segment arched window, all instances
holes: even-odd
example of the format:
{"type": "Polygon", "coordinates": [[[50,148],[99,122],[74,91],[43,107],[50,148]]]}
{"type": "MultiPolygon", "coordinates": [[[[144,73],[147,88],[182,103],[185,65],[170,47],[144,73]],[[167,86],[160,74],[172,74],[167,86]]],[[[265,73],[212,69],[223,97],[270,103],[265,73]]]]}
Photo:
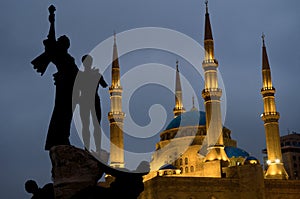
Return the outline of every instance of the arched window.
{"type": "Polygon", "coordinates": [[[185,173],[188,173],[188,167],[185,167],[185,173]]]}
{"type": "Polygon", "coordinates": [[[192,172],[194,172],[194,167],[192,165],[190,168],[191,173],[192,172]]]}
{"type": "Polygon", "coordinates": [[[186,166],[188,163],[188,158],[186,156],[185,161],[186,166]]]}
{"type": "Polygon", "coordinates": [[[180,169],[181,173],[183,173],[183,168],[181,166],[180,169]]]}
{"type": "Polygon", "coordinates": [[[181,162],[183,161],[181,157],[180,159],[179,162],[180,160],[180,165],[184,164],[181,162]]]}

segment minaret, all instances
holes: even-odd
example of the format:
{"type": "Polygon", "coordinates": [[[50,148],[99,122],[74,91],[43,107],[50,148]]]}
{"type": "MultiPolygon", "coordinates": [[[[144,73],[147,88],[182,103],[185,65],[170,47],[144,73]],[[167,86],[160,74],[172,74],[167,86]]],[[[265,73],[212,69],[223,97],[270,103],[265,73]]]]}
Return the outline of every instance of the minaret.
{"type": "Polygon", "coordinates": [[[183,107],[182,98],[182,90],[181,85],[180,76],[178,68],[178,61],[176,61],[176,72],[175,89],[175,106],[173,110],[174,116],[174,118],[178,116],[179,115],[180,115],[185,112],[185,108],[183,107]]]}
{"type": "Polygon", "coordinates": [[[205,88],[202,92],[202,96],[205,100],[206,120],[207,135],[208,147],[208,152],[205,158],[205,162],[217,160],[221,160],[221,166],[226,165],[229,160],[225,152],[224,147],[223,135],[222,130],[223,128],[221,114],[221,108],[220,99],[222,95],[222,90],[218,86],[218,81],[217,72],[218,62],[214,56],[214,43],[213,39],[212,32],[208,10],[208,1],[206,1],[205,28],[204,43],[205,53],[205,57],[202,66],[204,70],[205,80],[205,88]]]}
{"type": "Polygon", "coordinates": [[[194,96],[192,98],[192,107],[190,111],[197,111],[199,110],[195,107],[195,103],[194,96]]]}
{"type": "Polygon", "coordinates": [[[261,93],[263,97],[264,107],[264,112],[261,117],[264,123],[266,138],[267,152],[268,158],[267,165],[268,163],[268,168],[265,174],[265,178],[276,179],[287,179],[288,175],[284,168],[282,160],[281,146],[280,144],[279,125],[278,121],[280,117],[279,113],[276,111],[275,96],[275,88],[272,86],[271,73],[265,43],[265,37],[266,36],[262,35],[263,44],[262,51],[262,72],[263,88],[261,89],[261,93]]]}
{"type": "Polygon", "coordinates": [[[110,143],[111,141],[110,150],[110,166],[117,168],[124,168],[124,153],[123,130],[123,123],[125,115],[122,111],[122,88],[120,84],[120,69],[119,65],[117,48],[116,41],[116,34],[114,34],[113,54],[112,69],[112,76],[111,81],[112,81],[111,85],[109,89],[111,106],[110,107],[110,112],[108,113],[108,117],[110,125],[110,143]]]}

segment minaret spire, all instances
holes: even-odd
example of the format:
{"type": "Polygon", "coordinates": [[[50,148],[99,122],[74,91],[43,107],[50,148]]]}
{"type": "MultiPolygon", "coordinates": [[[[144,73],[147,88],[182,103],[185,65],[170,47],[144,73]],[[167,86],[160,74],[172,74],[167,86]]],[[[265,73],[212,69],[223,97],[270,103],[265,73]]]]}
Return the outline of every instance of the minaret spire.
{"type": "Polygon", "coordinates": [[[206,6],[205,23],[204,43],[205,53],[205,61],[208,62],[213,62],[217,63],[217,60],[215,60],[214,53],[214,43],[213,39],[212,30],[211,26],[209,13],[208,10],[208,1],[206,0],[205,2],[206,6]]]}
{"type": "Polygon", "coordinates": [[[110,108],[110,112],[108,113],[108,117],[110,124],[110,140],[111,144],[110,149],[110,166],[117,168],[124,168],[124,152],[123,129],[123,123],[125,115],[122,111],[122,88],[120,84],[120,69],[119,64],[117,47],[116,40],[116,34],[114,33],[113,55],[112,66],[112,81],[110,89],[109,87],[111,105],[110,108]]]}
{"type": "Polygon", "coordinates": [[[268,158],[267,165],[268,163],[268,168],[265,174],[265,178],[278,179],[287,179],[288,175],[284,168],[282,160],[282,155],[281,151],[279,129],[279,125],[278,121],[280,117],[279,113],[276,111],[275,94],[275,88],[272,86],[271,73],[265,43],[265,37],[263,33],[262,38],[263,45],[262,50],[262,70],[263,88],[261,89],[261,93],[263,97],[264,107],[264,112],[261,117],[264,122],[268,158]]]}
{"type": "Polygon", "coordinates": [[[261,38],[262,36],[263,47],[265,47],[265,34],[263,32],[262,34],[261,38]]]}
{"type": "Polygon", "coordinates": [[[192,98],[192,108],[196,108],[195,107],[194,95],[192,98]]]}
{"type": "Polygon", "coordinates": [[[119,65],[118,54],[116,40],[116,34],[114,31],[114,37],[113,52],[113,62],[112,67],[115,68],[119,68],[119,65]]]}
{"type": "Polygon", "coordinates": [[[262,54],[263,52],[262,59],[262,68],[265,69],[270,69],[268,57],[266,48],[265,43],[265,37],[264,33],[262,33],[262,37],[263,47],[262,47],[263,49],[262,54]]]}
{"type": "Polygon", "coordinates": [[[175,106],[173,110],[174,116],[175,117],[182,114],[184,111],[185,113],[185,108],[183,107],[182,98],[182,91],[180,77],[178,66],[178,59],[176,62],[176,71],[175,88],[175,106]]]}
{"type": "Polygon", "coordinates": [[[206,8],[206,13],[208,13],[208,0],[205,0],[206,8]]]}
{"type": "Polygon", "coordinates": [[[205,53],[205,57],[202,64],[205,74],[205,88],[202,92],[202,96],[205,100],[206,118],[207,137],[208,145],[208,152],[205,158],[205,162],[210,162],[213,164],[218,164],[218,170],[212,172],[209,168],[207,172],[207,177],[221,177],[221,167],[227,164],[229,160],[225,152],[224,147],[223,135],[222,131],[223,127],[221,114],[221,110],[220,99],[222,95],[222,90],[218,86],[218,81],[217,72],[218,62],[214,56],[214,43],[211,26],[210,19],[208,11],[208,1],[206,1],[205,28],[204,43],[205,53]]]}
{"type": "Polygon", "coordinates": [[[195,106],[195,97],[193,95],[192,100],[192,106],[191,111],[198,111],[198,110],[195,106]]]}
{"type": "Polygon", "coordinates": [[[213,40],[212,31],[210,20],[208,8],[208,0],[205,1],[206,7],[205,22],[205,31],[204,38],[205,40],[209,39],[213,40]]]}

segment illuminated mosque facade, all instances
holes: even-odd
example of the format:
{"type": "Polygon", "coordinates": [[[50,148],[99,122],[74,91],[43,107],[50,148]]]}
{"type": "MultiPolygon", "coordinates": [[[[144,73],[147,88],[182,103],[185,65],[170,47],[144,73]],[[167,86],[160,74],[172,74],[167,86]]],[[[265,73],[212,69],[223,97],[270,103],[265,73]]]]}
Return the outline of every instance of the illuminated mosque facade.
{"type": "MultiPolygon", "coordinates": [[[[217,74],[218,62],[214,55],[214,42],[207,3],[206,4],[204,42],[205,55],[202,65],[205,77],[205,86],[201,94],[204,100],[205,112],[198,110],[195,106],[189,111],[185,110],[182,100],[183,91],[182,91],[178,66],[176,62],[175,105],[173,110],[174,118],[160,135],[160,140],[157,144],[150,163],[150,172],[144,178],[144,190],[139,197],[139,199],[224,199],[232,198],[253,199],[275,199],[284,198],[295,199],[300,197],[300,180],[288,180],[288,175],[284,168],[281,151],[278,121],[280,116],[276,109],[275,100],[275,89],[272,85],[271,72],[266,49],[265,40],[263,35],[262,54],[262,87],[261,92],[264,105],[264,111],[261,117],[264,123],[268,160],[268,169],[264,171],[258,159],[250,155],[245,151],[237,147],[237,141],[232,139],[230,130],[222,125],[221,108],[221,101],[222,91],[219,87],[217,74]]],[[[115,37],[113,51],[112,76],[112,83],[109,90],[111,103],[109,115],[111,148],[110,153],[110,166],[117,168],[124,168],[124,156],[123,123],[125,115],[122,110],[122,88],[120,82],[120,71],[116,41],[115,37]]]]}

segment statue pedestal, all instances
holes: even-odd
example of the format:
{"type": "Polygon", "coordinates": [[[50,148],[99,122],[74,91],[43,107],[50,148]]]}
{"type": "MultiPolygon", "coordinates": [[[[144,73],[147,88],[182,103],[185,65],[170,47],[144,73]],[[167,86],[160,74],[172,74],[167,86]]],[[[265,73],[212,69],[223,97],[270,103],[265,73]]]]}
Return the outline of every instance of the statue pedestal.
{"type": "Polygon", "coordinates": [[[75,194],[80,191],[88,187],[95,186],[97,185],[98,180],[102,177],[103,173],[97,160],[91,155],[86,151],[72,146],[65,145],[57,146],[51,148],[50,152],[50,156],[52,164],[52,176],[54,184],[55,199],[68,199],[75,194]]]}

